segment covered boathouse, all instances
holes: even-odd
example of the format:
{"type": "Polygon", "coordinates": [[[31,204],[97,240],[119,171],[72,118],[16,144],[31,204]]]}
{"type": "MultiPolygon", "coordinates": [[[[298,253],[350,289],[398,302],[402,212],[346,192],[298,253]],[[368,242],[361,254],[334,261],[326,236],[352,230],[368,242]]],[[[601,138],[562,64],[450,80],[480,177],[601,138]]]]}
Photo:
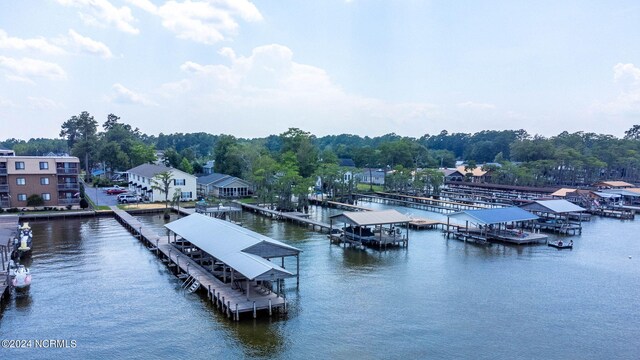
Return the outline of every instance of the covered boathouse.
{"type": "Polygon", "coordinates": [[[540,217],[535,226],[541,230],[549,230],[560,233],[569,234],[581,233],[582,227],[582,213],[587,210],[566,200],[537,200],[527,204],[521,205],[520,208],[536,214],[540,217]],[[571,217],[577,219],[577,222],[571,221],[571,217]]]}
{"type": "Polygon", "coordinates": [[[395,210],[385,210],[382,211],[347,212],[330,217],[330,240],[333,241],[347,243],[361,246],[366,245],[376,247],[380,249],[389,245],[408,245],[408,225],[411,219],[395,210]],[[343,230],[336,232],[334,230],[334,224],[339,224],[343,224],[343,228],[335,228],[335,230],[343,230]],[[401,226],[405,229],[404,234],[401,226]]]}
{"type": "Polygon", "coordinates": [[[492,240],[517,244],[525,244],[546,241],[547,236],[533,232],[534,227],[534,223],[539,217],[529,212],[517,207],[508,207],[504,208],[500,208],[473,210],[466,210],[452,214],[447,216],[447,239],[452,235],[456,238],[461,240],[482,243],[492,240]],[[464,225],[452,225],[450,222],[451,219],[464,222],[464,225]],[[528,227],[532,232],[525,231],[528,227]]]}
{"type": "Polygon", "coordinates": [[[169,231],[169,242],[181,252],[193,260],[218,280],[218,285],[232,291],[231,299],[225,299],[237,318],[240,313],[254,311],[276,308],[286,311],[286,301],[284,293],[284,280],[295,277],[299,287],[299,255],[301,250],[229,222],[201,214],[196,213],[164,225],[169,231]],[[285,257],[296,257],[296,274],[285,268],[285,257]],[[280,265],[269,260],[281,258],[280,265]]]}

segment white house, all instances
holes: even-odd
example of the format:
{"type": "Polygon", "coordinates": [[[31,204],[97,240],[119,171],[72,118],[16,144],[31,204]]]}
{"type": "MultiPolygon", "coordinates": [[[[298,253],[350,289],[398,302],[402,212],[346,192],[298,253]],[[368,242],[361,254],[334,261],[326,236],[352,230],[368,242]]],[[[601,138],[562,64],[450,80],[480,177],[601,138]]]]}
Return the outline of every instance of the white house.
{"type": "Polygon", "coordinates": [[[197,178],[198,195],[203,197],[210,196],[221,198],[231,198],[246,197],[250,195],[252,191],[252,185],[248,182],[239,178],[228,175],[216,173],[215,173],[197,178]]]}
{"type": "Polygon", "coordinates": [[[196,177],[192,175],[177,169],[155,164],[143,164],[128,170],[127,171],[129,182],[129,189],[134,192],[146,198],[150,201],[165,201],[165,194],[159,190],[152,187],[156,186],[163,187],[154,177],[158,174],[167,171],[171,173],[172,180],[170,184],[168,198],[172,199],[177,188],[180,189],[180,201],[194,200],[196,197],[196,177]]]}

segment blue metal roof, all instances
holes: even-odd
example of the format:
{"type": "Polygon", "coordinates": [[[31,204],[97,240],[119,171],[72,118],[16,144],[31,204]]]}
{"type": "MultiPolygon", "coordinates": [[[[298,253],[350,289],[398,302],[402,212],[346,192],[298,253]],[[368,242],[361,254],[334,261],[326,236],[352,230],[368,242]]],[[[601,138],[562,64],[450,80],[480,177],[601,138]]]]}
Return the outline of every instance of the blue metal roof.
{"type": "Polygon", "coordinates": [[[517,207],[508,207],[506,208],[483,209],[477,210],[467,210],[449,215],[447,217],[483,224],[495,224],[519,221],[526,221],[538,219],[538,216],[517,207]]]}

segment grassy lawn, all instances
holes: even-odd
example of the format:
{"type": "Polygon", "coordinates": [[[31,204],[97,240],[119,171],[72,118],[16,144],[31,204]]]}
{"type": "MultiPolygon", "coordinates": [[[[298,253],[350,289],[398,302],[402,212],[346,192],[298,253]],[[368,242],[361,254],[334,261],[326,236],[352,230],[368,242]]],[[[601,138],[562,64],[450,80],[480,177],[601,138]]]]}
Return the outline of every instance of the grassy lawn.
{"type": "Polygon", "coordinates": [[[374,185],[372,186],[368,184],[359,183],[357,186],[358,191],[362,192],[366,192],[370,191],[371,187],[373,188],[373,191],[383,192],[383,186],[379,185],[374,185]]]}

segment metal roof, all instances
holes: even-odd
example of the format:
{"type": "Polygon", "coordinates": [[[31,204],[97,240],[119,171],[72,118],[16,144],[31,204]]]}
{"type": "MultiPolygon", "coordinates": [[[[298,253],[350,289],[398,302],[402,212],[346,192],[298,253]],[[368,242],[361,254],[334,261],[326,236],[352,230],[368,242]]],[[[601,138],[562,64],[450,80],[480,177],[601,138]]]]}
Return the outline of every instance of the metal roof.
{"type": "Polygon", "coordinates": [[[402,223],[407,223],[412,220],[408,217],[395,210],[385,210],[383,211],[350,212],[341,213],[343,214],[336,215],[329,217],[332,221],[348,223],[354,225],[364,226],[373,225],[391,224],[402,223]]]}
{"type": "Polygon", "coordinates": [[[537,218],[539,217],[527,211],[517,207],[507,207],[505,208],[484,209],[474,210],[467,210],[448,215],[448,217],[483,224],[496,224],[520,221],[527,221],[539,219],[537,218]]]}
{"type": "Polygon", "coordinates": [[[602,198],[618,198],[622,197],[622,195],[613,193],[601,192],[592,192],[596,195],[602,198]]]}
{"type": "Polygon", "coordinates": [[[198,248],[226,264],[250,280],[274,280],[294,276],[291,272],[271,262],[257,254],[265,254],[270,257],[290,256],[299,254],[301,250],[226,221],[196,213],[164,225],[169,229],[198,248]]]}
{"type": "Polygon", "coordinates": [[[179,173],[184,175],[187,177],[194,177],[194,176],[178,169],[174,168],[167,167],[163,165],[151,164],[142,164],[138,166],[127,170],[127,172],[133,174],[142,176],[148,178],[152,178],[156,175],[163,172],[167,171],[171,172],[174,176],[179,173]]]}
{"type": "Polygon", "coordinates": [[[521,208],[530,211],[535,211],[560,214],[562,213],[579,212],[587,210],[566,200],[538,200],[531,203],[519,206],[521,208]]]}
{"type": "Polygon", "coordinates": [[[622,196],[635,197],[640,197],[640,193],[633,191],[633,189],[607,189],[601,191],[605,193],[618,194],[622,196]]]}
{"type": "Polygon", "coordinates": [[[568,188],[562,188],[558,190],[552,193],[551,192],[551,196],[565,197],[569,192],[574,192],[578,189],[568,188]]]}

